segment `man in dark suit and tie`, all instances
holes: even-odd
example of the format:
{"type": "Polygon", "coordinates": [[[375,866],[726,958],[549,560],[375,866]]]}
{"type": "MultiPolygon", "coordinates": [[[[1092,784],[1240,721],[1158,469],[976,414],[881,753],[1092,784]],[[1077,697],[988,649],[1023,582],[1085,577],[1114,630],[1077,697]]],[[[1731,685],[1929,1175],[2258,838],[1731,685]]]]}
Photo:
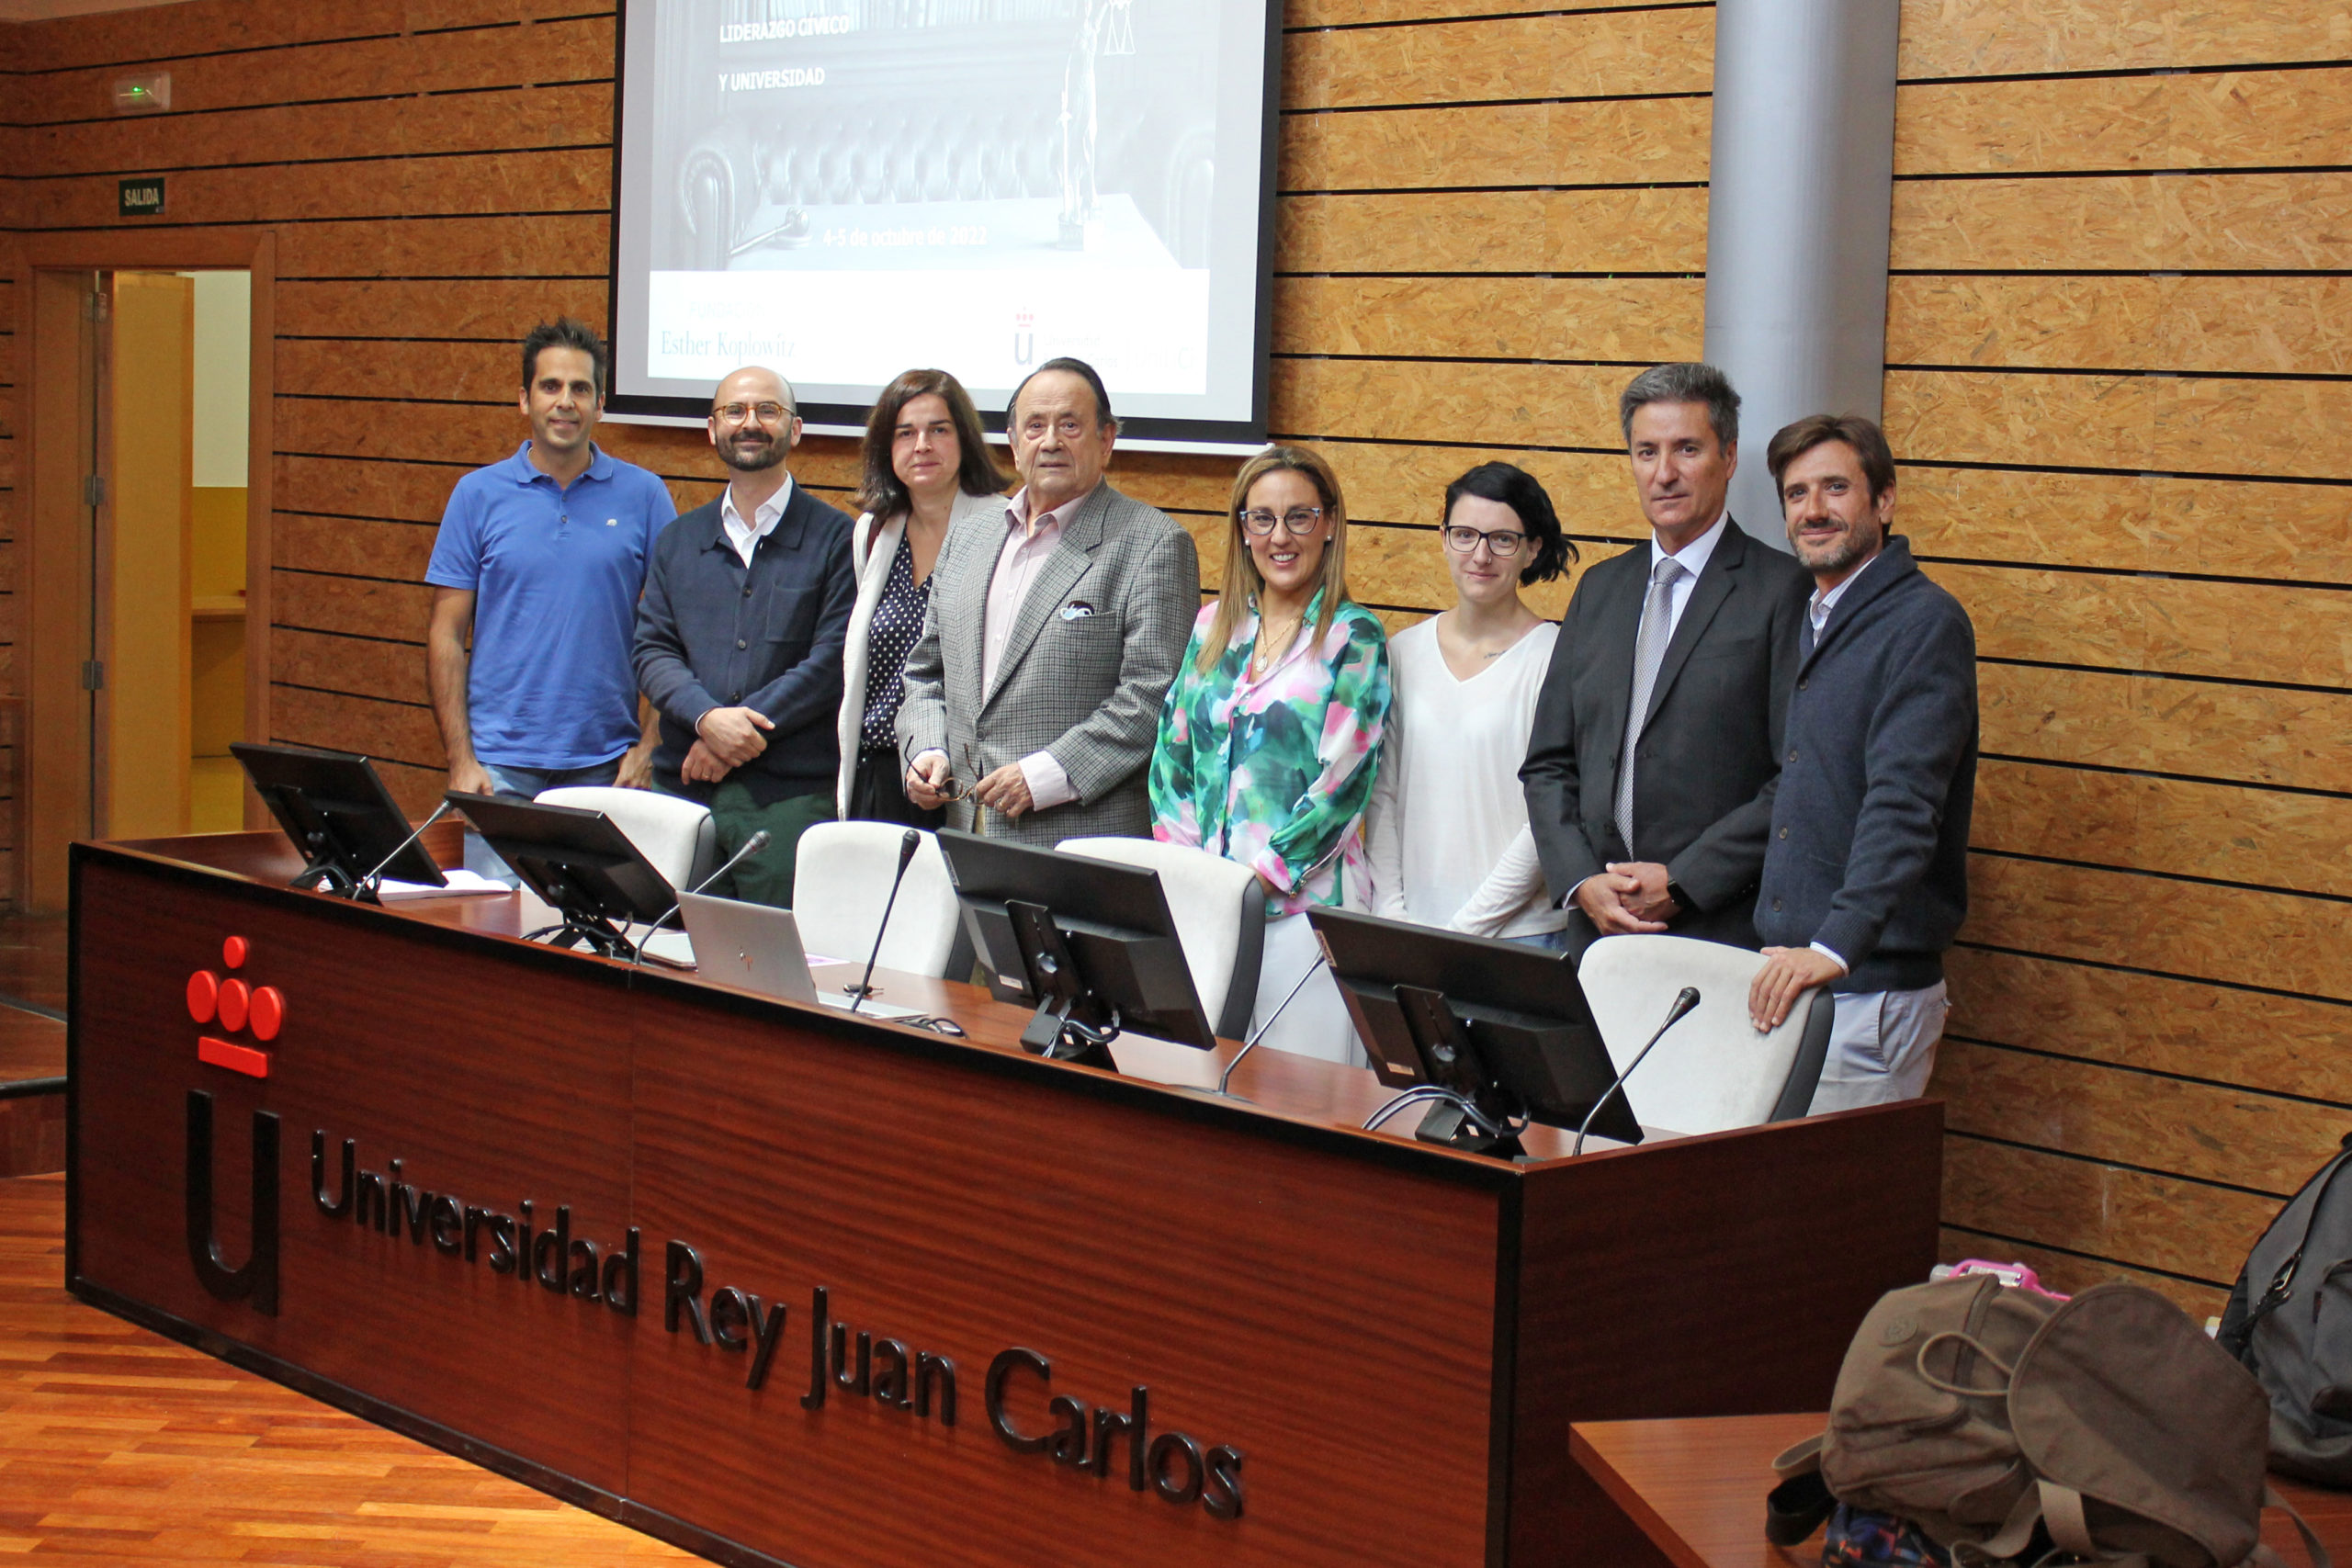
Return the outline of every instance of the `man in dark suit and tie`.
{"type": "Polygon", "coordinates": [[[1636,377],[1621,397],[1621,421],[1651,540],[1587,570],[1564,617],[1521,773],[1534,838],[1552,895],[1571,910],[1566,937],[1576,953],[1601,935],[1661,931],[1757,948],[1753,914],[1782,755],[1784,719],[1811,581],[1795,559],[1751,536],[1728,516],[1724,498],[1736,464],[1739,397],[1718,369],[1688,363],[1662,366],[1636,377]]]}

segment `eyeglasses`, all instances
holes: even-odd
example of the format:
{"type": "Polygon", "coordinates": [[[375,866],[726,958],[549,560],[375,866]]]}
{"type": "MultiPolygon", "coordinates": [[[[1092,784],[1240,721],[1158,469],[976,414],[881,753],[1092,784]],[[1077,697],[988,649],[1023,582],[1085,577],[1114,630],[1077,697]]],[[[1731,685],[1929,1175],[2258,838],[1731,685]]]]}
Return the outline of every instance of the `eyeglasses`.
{"type": "Polygon", "coordinates": [[[1302,536],[1313,531],[1321,522],[1325,513],[1321,507],[1294,507],[1280,514],[1265,509],[1248,510],[1238,513],[1238,520],[1251,536],[1271,536],[1279,522],[1291,535],[1302,536]]]}
{"type": "Polygon", "coordinates": [[[792,412],[783,405],[773,401],[765,401],[755,404],[732,403],[713,408],[712,417],[724,424],[741,425],[749,418],[755,417],[761,424],[770,426],[778,424],[792,412]]]}
{"type": "Polygon", "coordinates": [[[1528,537],[1523,532],[1514,531],[1484,532],[1468,526],[1450,525],[1442,530],[1444,543],[1450,550],[1466,555],[1474,552],[1482,541],[1494,558],[1500,559],[1513,558],[1528,543],[1528,537]]]}

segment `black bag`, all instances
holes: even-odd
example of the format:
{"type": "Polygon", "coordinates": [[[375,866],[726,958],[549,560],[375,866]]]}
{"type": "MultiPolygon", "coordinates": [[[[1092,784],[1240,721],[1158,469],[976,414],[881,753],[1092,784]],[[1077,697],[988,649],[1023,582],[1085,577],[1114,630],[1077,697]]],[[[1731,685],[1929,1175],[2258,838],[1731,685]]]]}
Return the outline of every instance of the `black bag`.
{"type": "Polygon", "coordinates": [[[2344,1149],[2309,1179],[2255,1245],[2232,1293],[2221,1323],[2218,1342],[2252,1370],[2269,1399],[2269,1454],[2273,1469],[2326,1487],[2352,1487],[2352,1134],[2346,1134],[2344,1149]]]}

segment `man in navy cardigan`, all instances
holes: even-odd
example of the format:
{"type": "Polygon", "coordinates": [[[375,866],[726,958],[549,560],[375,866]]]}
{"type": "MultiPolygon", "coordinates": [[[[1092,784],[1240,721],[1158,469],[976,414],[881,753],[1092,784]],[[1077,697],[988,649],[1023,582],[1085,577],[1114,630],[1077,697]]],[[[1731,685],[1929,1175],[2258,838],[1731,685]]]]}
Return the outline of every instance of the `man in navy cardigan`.
{"type": "Polygon", "coordinates": [[[1948,1010],[1941,961],[1966,913],[1966,858],[1978,740],[1974,635],[1966,611],[1916,567],[1905,541],[1889,533],[1895,502],[1894,462],[1880,427],[1863,418],[1814,415],[1781,429],[1767,450],[1795,555],[1815,581],[1787,714],[1783,758],[1754,919],[1768,961],[1750,988],[1751,1021],[1761,1030],[1778,1025],[1804,988],[1827,984],[1837,998],[1832,1044],[1811,1110],[1815,1113],[1916,1097],[1925,1089],[1948,1010]]]}
{"type": "Polygon", "coordinates": [[[849,556],[851,520],[796,486],[786,462],[802,430],[791,388],[774,371],[753,367],[729,374],[715,393],[709,439],[731,478],[719,497],[679,518],[657,543],[636,623],[635,660],[639,683],[661,716],[661,736],[652,763],[657,786],[708,804],[720,854],[730,855],[757,831],[769,830],[773,847],[735,868],[720,893],[789,908],[798,837],[809,825],[833,817],[844,641],[856,591],[849,556]]]}

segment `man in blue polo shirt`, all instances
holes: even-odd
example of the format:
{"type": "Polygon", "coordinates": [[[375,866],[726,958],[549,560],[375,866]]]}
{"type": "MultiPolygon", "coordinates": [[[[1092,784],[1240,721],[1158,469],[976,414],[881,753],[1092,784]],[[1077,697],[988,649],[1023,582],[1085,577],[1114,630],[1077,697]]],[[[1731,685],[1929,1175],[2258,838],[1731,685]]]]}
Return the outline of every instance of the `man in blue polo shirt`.
{"type": "MultiPolygon", "coordinates": [[[[528,798],[549,787],[586,784],[649,787],[655,733],[650,720],[641,731],[630,648],[635,616],[655,537],[674,516],[673,503],[658,476],[599,452],[590,438],[603,408],[607,363],[606,346],[588,326],[569,318],[536,328],[523,343],[521,406],[532,435],[512,457],[461,477],[447,503],[425,578],[436,589],[427,637],[428,689],[447,750],[451,790],[528,798]]],[[[469,843],[469,864],[483,853],[469,843]]]]}

